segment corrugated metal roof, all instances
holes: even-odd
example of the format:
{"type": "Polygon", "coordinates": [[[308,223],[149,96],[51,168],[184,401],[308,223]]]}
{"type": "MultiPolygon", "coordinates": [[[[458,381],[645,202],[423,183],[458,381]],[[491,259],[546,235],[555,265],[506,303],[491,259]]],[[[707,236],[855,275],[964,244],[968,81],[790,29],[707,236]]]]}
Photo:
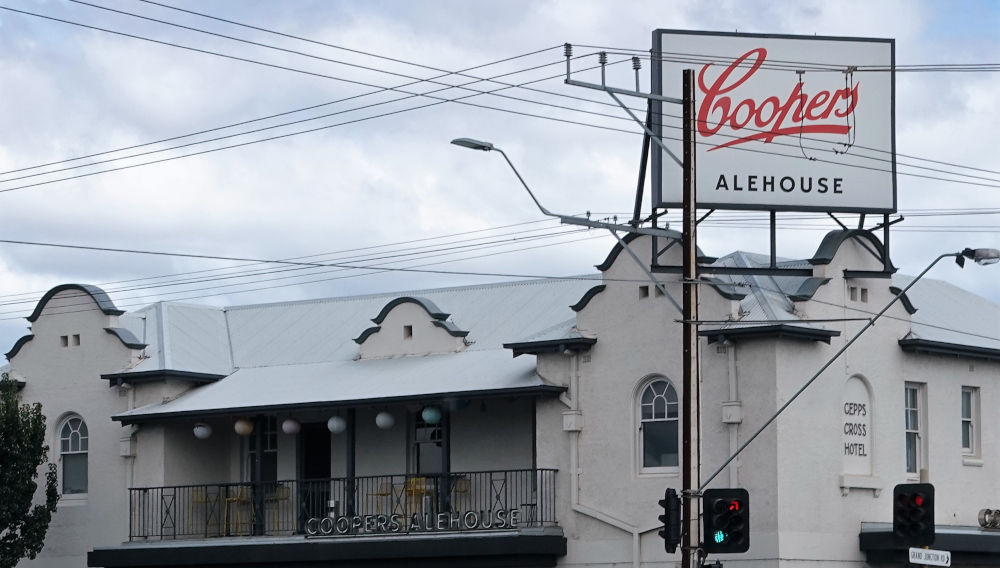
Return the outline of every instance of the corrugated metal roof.
{"type": "MultiPolygon", "coordinates": [[[[907,337],[957,345],[990,349],[1000,349],[1000,305],[944,281],[923,278],[906,294],[917,311],[911,318],[911,330],[907,337]]],[[[903,288],[913,280],[912,276],[893,276],[893,285],[903,288]]]]}
{"type": "MultiPolygon", "coordinates": [[[[740,274],[722,274],[715,277],[718,282],[730,285],[732,290],[747,294],[740,300],[740,317],[731,324],[723,324],[719,326],[705,326],[704,330],[727,329],[737,328],[742,330],[755,325],[765,326],[777,321],[791,321],[803,319],[796,313],[794,302],[788,297],[796,294],[807,277],[740,274]]],[[[712,266],[736,268],[761,268],[771,265],[769,256],[741,251],[737,251],[717,260],[712,266]]],[[[804,268],[809,266],[807,261],[796,261],[781,259],[778,265],[783,268],[804,268]]],[[[804,321],[791,324],[797,327],[825,330],[823,326],[804,321]]]]}
{"type": "MultiPolygon", "coordinates": [[[[168,303],[158,304],[122,317],[123,324],[149,345],[147,357],[134,371],[163,368],[230,375],[219,382],[193,390],[176,400],[131,411],[121,418],[134,421],[153,417],[304,405],[315,405],[447,395],[476,392],[544,388],[544,383],[534,374],[535,360],[528,357],[514,359],[502,345],[508,343],[580,338],[571,307],[600,279],[590,279],[536,280],[270,304],[239,306],[224,309],[168,303]],[[457,328],[468,331],[469,347],[460,353],[355,361],[359,349],[352,339],[369,327],[384,305],[401,296],[419,296],[436,304],[457,328]]],[[[907,294],[917,309],[909,337],[950,344],[1000,350],[1000,306],[940,280],[923,279],[907,294]]],[[[807,277],[755,275],[719,275],[717,281],[741,293],[739,323],[722,325],[720,329],[770,325],[777,321],[813,332],[827,330],[823,325],[802,320],[790,297],[800,295],[807,277]]],[[[717,260],[719,266],[760,267],[770,264],[768,256],[737,252],[717,260]]],[[[781,260],[782,266],[804,268],[809,262],[781,260]]],[[[911,277],[895,276],[892,283],[904,287],[911,277]]]]}
{"type": "Polygon", "coordinates": [[[397,399],[458,396],[463,393],[510,392],[537,389],[546,385],[535,374],[535,361],[530,358],[514,359],[508,350],[494,349],[444,355],[271,366],[242,369],[219,381],[194,390],[173,401],[139,408],[115,417],[125,422],[162,417],[219,413],[236,413],[250,409],[333,405],[364,401],[376,402],[397,399]]]}
{"type": "Polygon", "coordinates": [[[121,317],[121,324],[148,345],[145,354],[147,358],[130,371],[166,369],[229,375],[235,369],[263,366],[301,364],[351,360],[358,354],[358,346],[352,339],[372,325],[372,321],[386,304],[401,296],[418,296],[426,298],[451,315],[449,319],[460,329],[469,331],[467,351],[501,349],[504,343],[520,341],[542,330],[571,329],[564,323],[574,318],[569,306],[580,299],[599,277],[589,278],[530,280],[459,287],[221,308],[167,302],[155,304],[121,317]]]}

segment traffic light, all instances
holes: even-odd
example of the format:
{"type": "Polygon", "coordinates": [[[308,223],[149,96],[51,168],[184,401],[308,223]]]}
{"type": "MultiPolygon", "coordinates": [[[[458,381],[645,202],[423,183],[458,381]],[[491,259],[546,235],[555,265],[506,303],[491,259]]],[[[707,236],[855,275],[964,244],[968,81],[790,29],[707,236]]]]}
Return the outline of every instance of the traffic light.
{"type": "Polygon", "coordinates": [[[668,488],[665,492],[664,498],[659,501],[659,505],[663,508],[663,514],[659,515],[659,520],[663,523],[663,527],[659,532],[660,537],[665,540],[665,550],[669,553],[674,553],[680,541],[681,517],[681,507],[680,500],[676,491],[672,488],[668,488]]]}
{"type": "Polygon", "coordinates": [[[705,553],[739,553],[748,551],[750,542],[749,525],[749,495],[745,489],[728,488],[724,489],[708,489],[703,492],[703,539],[702,548],[705,553]]]}
{"type": "Polygon", "coordinates": [[[907,546],[929,546],[935,541],[934,500],[934,485],[927,483],[917,483],[915,484],[899,484],[894,487],[893,498],[893,529],[894,539],[897,544],[907,546]]]}

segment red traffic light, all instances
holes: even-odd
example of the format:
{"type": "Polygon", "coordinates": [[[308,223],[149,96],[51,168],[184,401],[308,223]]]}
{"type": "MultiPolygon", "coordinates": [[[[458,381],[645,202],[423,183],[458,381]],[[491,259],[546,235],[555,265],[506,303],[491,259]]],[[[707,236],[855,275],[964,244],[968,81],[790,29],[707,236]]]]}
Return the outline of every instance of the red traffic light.
{"type": "Polygon", "coordinates": [[[740,500],[730,500],[728,504],[728,510],[732,512],[737,512],[743,509],[740,500]]]}
{"type": "Polygon", "coordinates": [[[923,506],[925,501],[925,499],[923,495],[919,493],[917,493],[913,495],[912,500],[913,504],[917,506],[923,506]]]}

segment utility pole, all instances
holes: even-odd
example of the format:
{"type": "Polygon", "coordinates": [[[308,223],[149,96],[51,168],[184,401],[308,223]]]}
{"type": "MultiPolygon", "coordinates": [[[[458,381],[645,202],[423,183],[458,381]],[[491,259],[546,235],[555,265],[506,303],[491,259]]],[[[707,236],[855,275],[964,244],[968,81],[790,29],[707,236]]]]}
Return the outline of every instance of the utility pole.
{"type": "Polygon", "coordinates": [[[695,161],[696,125],[694,71],[686,68],[683,72],[683,145],[682,163],[683,175],[683,260],[682,264],[683,284],[683,378],[684,382],[682,444],[682,532],[681,568],[694,568],[700,542],[699,525],[699,501],[697,491],[700,484],[700,412],[699,357],[697,328],[698,306],[696,216],[696,165],[695,161]]]}

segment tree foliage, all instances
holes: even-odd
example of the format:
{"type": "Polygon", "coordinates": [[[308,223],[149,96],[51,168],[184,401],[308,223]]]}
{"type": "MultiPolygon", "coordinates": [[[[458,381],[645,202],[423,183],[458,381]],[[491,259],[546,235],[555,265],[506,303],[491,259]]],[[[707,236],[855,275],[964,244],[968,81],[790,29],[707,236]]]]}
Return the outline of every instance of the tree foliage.
{"type": "Polygon", "coordinates": [[[45,503],[32,505],[37,486],[36,480],[40,465],[47,460],[48,446],[44,443],[46,435],[45,418],[38,403],[19,405],[17,398],[17,384],[5,372],[0,379],[0,568],[12,568],[23,558],[34,559],[41,550],[48,527],[59,498],[55,464],[49,463],[45,477],[45,503]]]}

